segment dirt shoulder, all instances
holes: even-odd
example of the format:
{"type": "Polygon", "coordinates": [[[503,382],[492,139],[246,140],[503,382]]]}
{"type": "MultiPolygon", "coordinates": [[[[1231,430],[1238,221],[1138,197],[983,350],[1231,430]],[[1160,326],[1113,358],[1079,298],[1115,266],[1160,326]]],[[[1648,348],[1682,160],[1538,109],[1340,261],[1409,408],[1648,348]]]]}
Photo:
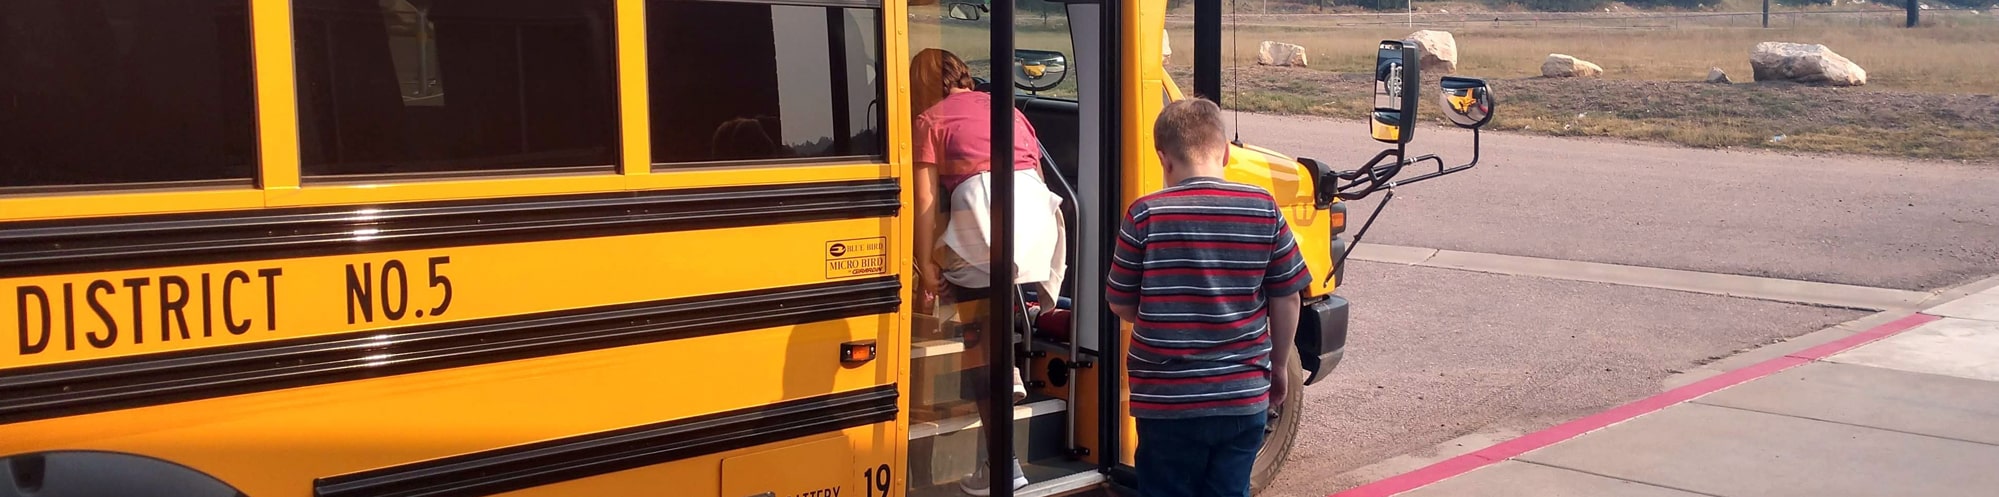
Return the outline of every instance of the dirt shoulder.
{"type": "MultiPolygon", "coordinates": [[[[1730,85],[1684,82],[1578,79],[1518,78],[1491,80],[1500,106],[1491,128],[1560,136],[1594,136],[1656,141],[1703,148],[1748,148],[1949,160],[1999,164],[1999,98],[1989,94],[1943,94],[1859,88],[1831,88],[1775,83],[1739,83],[1730,85]]],[[[1223,73],[1230,106],[1253,112],[1359,118],[1367,113],[1371,80],[1366,75],[1303,69],[1250,66],[1223,73]]],[[[1435,102],[1425,98],[1422,118],[1441,122],[1435,102]]],[[[1187,72],[1175,74],[1183,88],[1192,88],[1187,72]]]]}

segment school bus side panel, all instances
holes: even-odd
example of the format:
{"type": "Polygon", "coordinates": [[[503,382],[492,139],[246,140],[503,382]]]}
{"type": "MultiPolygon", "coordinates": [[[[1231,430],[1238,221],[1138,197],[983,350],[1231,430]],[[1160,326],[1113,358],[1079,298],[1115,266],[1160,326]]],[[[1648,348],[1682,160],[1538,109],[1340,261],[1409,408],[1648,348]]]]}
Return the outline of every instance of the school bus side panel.
{"type": "MultiPolygon", "coordinates": [[[[15,454],[55,450],[93,450],[136,454],[175,462],[219,478],[250,495],[307,495],[315,479],[642,425],[832,393],[862,391],[881,384],[886,367],[843,367],[835,354],[842,342],[876,338],[875,330],[888,329],[894,316],[880,315],[454,369],[11,424],[0,428],[0,453],[15,454]]],[[[893,419],[847,430],[855,440],[877,440],[893,430],[893,419]]],[[[893,461],[888,446],[856,443],[856,460],[893,461]]],[[[703,466],[702,459],[658,461],[668,467],[703,466]]]]}
{"type": "MultiPolygon", "coordinates": [[[[302,495],[316,479],[504,450],[526,444],[594,437],[638,427],[675,428],[673,421],[720,413],[753,425],[771,404],[832,397],[786,416],[810,429],[782,434],[806,438],[844,430],[854,442],[853,463],[892,461],[899,399],[895,386],[901,368],[892,360],[841,362],[842,345],[869,342],[901,344],[900,285],[884,264],[897,217],[852,219],[521,242],[0,278],[13,300],[0,308],[0,322],[15,328],[0,336],[0,391],[20,402],[0,409],[0,456],[56,450],[112,451],[163,459],[204,472],[253,495],[302,495]],[[219,359],[221,351],[271,358],[191,367],[176,361],[219,359]],[[43,382],[52,375],[80,375],[90,381],[43,382]]],[[[701,450],[691,450],[685,464],[700,465],[701,450]]],[[[747,439],[760,446],[784,440],[747,439]]],[[[654,461],[677,467],[679,458],[654,461]]]]}

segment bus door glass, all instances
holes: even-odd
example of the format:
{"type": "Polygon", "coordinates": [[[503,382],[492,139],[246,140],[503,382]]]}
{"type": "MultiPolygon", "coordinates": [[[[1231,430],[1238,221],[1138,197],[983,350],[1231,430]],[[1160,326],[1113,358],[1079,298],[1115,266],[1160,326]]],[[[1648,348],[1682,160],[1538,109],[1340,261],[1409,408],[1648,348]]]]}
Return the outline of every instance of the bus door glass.
{"type": "Polygon", "coordinates": [[[1020,333],[992,333],[982,329],[990,311],[985,288],[966,288],[969,280],[988,281],[983,273],[968,279],[950,234],[953,222],[966,223],[965,202],[952,202],[967,184],[982,185],[945,165],[926,164],[924,148],[948,149],[949,143],[916,143],[919,179],[938,172],[935,180],[914,180],[918,210],[930,205],[936,214],[917,217],[918,273],[937,271],[938,291],[927,294],[923,277],[916,278],[911,381],[910,490],[912,495],[979,494],[993,485],[1059,484],[1062,477],[1092,470],[1092,462],[1078,457],[1074,418],[1078,369],[1069,331],[1076,328],[1068,308],[1076,291],[1076,186],[1080,153],[1078,109],[1079,88],[1069,14],[1073,6],[1037,0],[1017,1],[1015,57],[995,63],[990,54],[991,16],[983,3],[944,2],[910,7],[912,141],[934,139],[933,126],[956,116],[975,115],[982,136],[989,111],[980,92],[1015,91],[1017,108],[1033,131],[1042,161],[1034,173],[1037,183],[1017,182],[1016,213],[1015,233],[1017,265],[1043,264],[1056,288],[1033,284],[1020,285],[1020,321],[1043,324],[1020,333]],[[1013,450],[1020,467],[1016,474],[985,475],[986,426],[994,422],[1013,423],[1013,450]],[[1018,376],[1013,398],[987,399],[988,379],[1018,376]],[[1015,364],[987,368],[987,347],[1014,346],[1015,364]],[[1015,88],[987,88],[995,68],[1014,72],[1015,88]],[[969,92],[951,78],[961,71],[975,79],[969,92]],[[1035,260],[1038,252],[1060,261],[1035,260]],[[1036,252],[1052,240],[1059,247],[1036,252]]]}

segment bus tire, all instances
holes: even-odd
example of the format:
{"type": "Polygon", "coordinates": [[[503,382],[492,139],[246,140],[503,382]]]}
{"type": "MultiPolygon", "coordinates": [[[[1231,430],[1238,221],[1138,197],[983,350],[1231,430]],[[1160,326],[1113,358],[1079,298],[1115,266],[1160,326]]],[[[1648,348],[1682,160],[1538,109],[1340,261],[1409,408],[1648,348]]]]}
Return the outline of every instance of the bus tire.
{"type": "Polygon", "coordinates": [[[243,493],[214,477],[189,467],[154,458],[131,454],[95,451],[54,451],[0,456],[0,497],[47,497],[140,495],[164,497],[243,497],[243,493]]]}
{"type": "Polygon", "coordinates": [[[1302,415],[1304,382],[1306,375],[1299,360],[1294,357],[1287,368],[1287,399],[1277,410],[1281,414],[1268,429],[1264,444],[1257,457],[1251,475],[1251,495],[1258,495],[1271,484],[1279,473],[1295,444],[1302,415]]]}

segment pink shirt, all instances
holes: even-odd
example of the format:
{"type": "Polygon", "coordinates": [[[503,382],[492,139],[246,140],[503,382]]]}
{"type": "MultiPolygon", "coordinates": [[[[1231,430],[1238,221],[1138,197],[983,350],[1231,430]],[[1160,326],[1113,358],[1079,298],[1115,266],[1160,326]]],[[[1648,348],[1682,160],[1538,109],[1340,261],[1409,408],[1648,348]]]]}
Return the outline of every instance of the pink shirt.
{"type": "MultiPolygon", "coordinates": [[[[946,195],[971,176],[990,170],[991,154],[991,96],[983,92],[972,91],[950,95],[914,119],[914,148],[915,162],[936,164],[939,168],[939,179],[946,195]]],[[[1025,116],[1016,110],[1014,122],[1015,147],[1014,170],[1037,170],[1042,156],[1037,135],[1025,116]]]]}

